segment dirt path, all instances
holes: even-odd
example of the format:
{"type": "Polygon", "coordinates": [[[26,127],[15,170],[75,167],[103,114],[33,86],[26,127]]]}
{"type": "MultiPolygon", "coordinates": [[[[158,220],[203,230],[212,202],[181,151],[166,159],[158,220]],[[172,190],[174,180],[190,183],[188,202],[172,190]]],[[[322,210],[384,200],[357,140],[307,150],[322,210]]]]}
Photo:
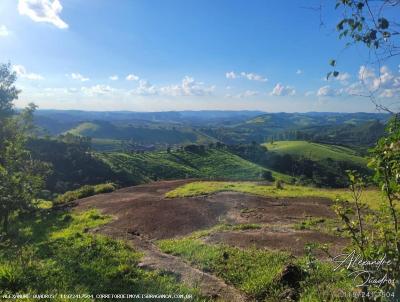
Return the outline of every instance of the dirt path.
{"type": "Polygon", "coordinates": [[[215,276],[200,270],[191,266],[178,257],[161,252],[152,242],[137,235],[125,233],[121,230],[104,226],[93,231],[115,238],[123,239],[134,249],[144,254],[144,256],[139,264],[141,268],[163,272],[174,275],[177,279],[190,287],[197,288],[203,296],[214,299],[218,301],[222,301],[243,302],[248,300],[245,295],[233,287],[227,284],[222,280],[215,276]]]}
{"type": "Polygon", "coordinates": [[[245,295],[215,276],[204,272],[191,266],[180,258],[162,252],[152,243],[157,240],[184,236],[198,230],[209,228],[222,222],[233,224],[255,223],[265,225],[262,229],[245,231],[217,232],[204,239],[208,243],[223,243],[242,248],[253,246],[275,250],[287,250],[295,255],[301,255],[304,251],[304,244],[308,241],[323,243],[330,243],[339,248],[346,243],[340,238],[316,232],[287,230],[287,226],[310,217],[318,217],[333,218],[334,214],[330,207],[332,201],[322,198],[269,198],[234,192],[222,192],[205,196],[168,199],[164,197],[165,193],[191,180],[179,180],[177,181],[162,181],[149,184],[126,188],[107,194],[98,195],[79,200],[76,209],[83,210],[94,207],[99,209],[105,214],[111,215],[116,218],[107,225],[94,231],[116,238],[124,239],[135,249],[145,254],[140,265],[148,269],[162,271],[173,274],[182,282],[192,287],[197,287],[204,296],[223,301],[246,301],[245,295]]]}

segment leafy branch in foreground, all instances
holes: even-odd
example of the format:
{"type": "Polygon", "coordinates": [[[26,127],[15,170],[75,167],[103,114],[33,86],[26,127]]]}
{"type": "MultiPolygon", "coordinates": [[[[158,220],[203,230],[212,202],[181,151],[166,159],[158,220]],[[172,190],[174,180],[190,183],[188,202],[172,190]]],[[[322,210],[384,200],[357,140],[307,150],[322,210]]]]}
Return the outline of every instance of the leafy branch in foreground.
{"type": "Polygon", "coordinates": [[[362,201],[362,195],[364,183],[360,175],[353,171],[349,171],[350,189],[352,196],[352,202],[338,199],[334,207],[352,241],[352,249],[368,264],[361,267],[354,266],[348,267],[352,274],[358,276],[362,281],[360,286],[366,297],[366,301],[375,301],[369,294],[383,290],[393,293],[400,280],[400,239],[399,224],[400,212],[399,208],[400,196],[400,125],[397,115],[389,123],[387,127],[387,135],[379,140],[376,146],[372,151],[373,156],[369,164],[375,171],[375,180],[380,186],[384,197],[380,209],[372,212],[362,201]],[[384,259],[384,264],[377,268],[370,264],[380,259],[384,259]]]}

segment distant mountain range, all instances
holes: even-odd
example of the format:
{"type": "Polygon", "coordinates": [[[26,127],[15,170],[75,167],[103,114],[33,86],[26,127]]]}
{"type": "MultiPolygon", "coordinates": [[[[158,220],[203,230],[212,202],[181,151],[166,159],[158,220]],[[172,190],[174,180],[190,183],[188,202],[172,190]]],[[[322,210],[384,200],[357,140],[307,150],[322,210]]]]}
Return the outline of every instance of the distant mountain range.
{"type": "Polygon", "coordinates": [[[42,129],[42,133],[54,136],[69,133],[93,138],[94,146],[101,150],[112,150],[135,145],[174,145],[195,143],[206,144],[218,141],[229,144],[248,143],[254,141],[259,143],[271,140],[293,140],[301,139],[348,145],[372,145],[383,133],[385,124],[390,117],[387,113],[343,113],[321,112],[297,113],[267,113],[259,111],[180,111],[158,112],[130,112],[126,111],[112,112],[79,111],[75,110],[38,110],[35,114],[35,122],[42,129]]]}

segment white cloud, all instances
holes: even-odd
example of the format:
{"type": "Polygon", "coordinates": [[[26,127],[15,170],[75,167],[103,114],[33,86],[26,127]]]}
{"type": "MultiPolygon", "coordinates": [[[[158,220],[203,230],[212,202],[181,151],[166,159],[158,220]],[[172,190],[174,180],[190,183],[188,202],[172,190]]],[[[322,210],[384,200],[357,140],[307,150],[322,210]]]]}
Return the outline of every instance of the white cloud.
{"type": "Polygon", "coordinates": [[[109,77],[110,80],[115,81],[119,79],[118,75],[113,75],[109,77]]]}
{"type": "Polygon", "coordinates": [[[138,76],[134,74],[130,74],[126,76],[126,80],[131,81],[135,81],[139,80],[139,76],[138,76]]]}
{"type": "Polygon", "coordinates": [[[340,74],[336,77],[334,77],[335,79],[336,80],[340,82],[340,83],[344,85],[348,85],[349,83],[349,79],[350,81],[351,75],[349,73],[345,72],[343,73],[338,73],[340,74]]]}
{"type": "Polygon", "coordinates": [[[321,86],[317,92],[317,96],[322,97],[329,97],[336,96],[340,94],[340,92],[332,88],[328,85],[322,87],[321,86]]]}
{"type": "Polygon", "coordinates": [[[254,81],[259,81],[264,82],[268,81],[268,79],[262,76],[255,73],[250,73],[242,72],[239,74],[238,74],[233,71],[229,71],[231,72],[226,72],[225,77],[228,79],[232,79],[243,78],[254,81]]]}
{"type": "Polygon", "coordinates": [[[0,36],[6,36],[10,35],[10,32],[5,25],[0,25],[0,36]]]}
{"type": "Polygon", "coordinates": [[[285,86],[280,83],[278,83],[273,89],[271,93],[270,93],[271,95],[280,96],[291,96],[295,95],[296,92],[294,88],[290,86],[285,86]]]}
{"type": "Polygon", "coordinates": [[[82,87],[81,90],[84,94],[90,96],[103,95],[114,92],[115,90],[115,89],[107,85],[94,85],[96,86],[86,87],[82,87]]]}
{"type": "Polygon", "coordinates": [[[358,74],[359,80],[363,81],[364,80],[368,79],[373,78],[375,77],[375,73],[373,69],[362,65],[359,70],[358,74]]]}
{"type": "Polygon", "coordinates": [[[28,73],[25,67],[21,65],[13,65],[12,68],[12,70],[16,73],[18,77],[24,78],[30,80],[41,80],[45,79],[41,75],[33,73],[28,73]]]}
{"type": "Polygon", "coordinates": [[[69,75],[66,76],[70,76],[73,80],[77,80],[83,82],[89,81],[90,79],[86,77],[85,77],[79,73],[72,73],[69,75]]]}
{"type": "Polygon", "coordinates": [[[348,89],[348,94],[355,91],[359,94],[368,94],[372,92],[376,93],[379,97],[388,98],[396,97],[400,96],[400,71],[396,75],[390,70],[388,66],[382,66],[379,71],[379,75],[376,74],[374,69],[365,66],[361,66],[359,72],[359,78],[360,82],[352,84],[350,89],[348,89]]]}
{"type": "Polygon", "coordinates": [[[300,69],[299,68],[296,72],[297,75],[303,74],[303,71],[300,69]]]}
{"type": "Polygon", "coordinates": [[[21,15],[25,15],[29,17],[36,22],[45,22],[50,23],[59,28],[64,29],[68,28],[68,24],[61,19],[59,15],[62,10],[62,6],[59,0],[19,0],[18,6],[18,10],[21,15]]]}
{"type": "Polygon", "coordinates": [[[186,76],[182,79],[181,84],[162,87],[160,89],[160,93],[165,95],[174,96],[199,96],[210,95],[215,90],[215,86],[204,86],[204,84],[200,82],[196,82],[192,77],[186,76]]]}
{"type": "Polygon", "coordinates": [[[315,94],[315,92],[313,91],[307,91],[306,93],[305,91],[305,96],[310,96],[315,94]]]}
{"type": "Polygon", "coordinates": [[[139,79],[139,85],[136,89],[132,91],[133,94],[144,95],[153,95],[158,94],[157,87],[151,84],[146,80],[141,79],[140,81],[139,79]]]}
{"type": "Polygon", "coordinates": [[[243,78],[247,78],[248,80],[257,81],[265,82],[269,80],[268,79],[260,75],[253,73],[251,73],[241,72],[241,75],[243,78]]]}
{"type": "Polygon", "coordinates": [[[234,72],[233,71],[229,72],[225,72],[227,73],[225,75],[227,79],[235,79],[239,76],[234,72]]]}

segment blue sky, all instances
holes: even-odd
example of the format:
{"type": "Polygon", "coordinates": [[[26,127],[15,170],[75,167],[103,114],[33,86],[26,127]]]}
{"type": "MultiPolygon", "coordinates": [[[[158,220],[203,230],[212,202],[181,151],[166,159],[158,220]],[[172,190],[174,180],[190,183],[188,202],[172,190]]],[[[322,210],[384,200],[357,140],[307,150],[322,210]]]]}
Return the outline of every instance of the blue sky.
{"type": "Polygon", "coordinates": [[[99,110],[123,110],[148,111],[214,109],[255,109],[274,112],[337,111],[374,111],[369,98],[354,96],[366,88],[375,88],[377,81],[385,80],[380,97],[386,103],[400,96],[399,62],[389,62],[380,72],[367,64],[368,53],[362,49],[354,48],[342,53],[344,42],[338,40],[334,27],[338,19],[333,8],[333,1],[309,0],[301,1],[183,0],[1,0],[0,5],[0,62],[10,62],[19,76],[18,85],[23,91],[16,105],[21,106],[33,101],[42,108],[99,110]],[[323,78],[330,69],[328,60],[338,56],[340,79],[327,81],[323,78]],[[323,20],[326,25],[321,27],[319,13],[305,7],[314,7],[324,2],[323,20]],[[360,70],[366,76],[360,84],[360,70]]]}

